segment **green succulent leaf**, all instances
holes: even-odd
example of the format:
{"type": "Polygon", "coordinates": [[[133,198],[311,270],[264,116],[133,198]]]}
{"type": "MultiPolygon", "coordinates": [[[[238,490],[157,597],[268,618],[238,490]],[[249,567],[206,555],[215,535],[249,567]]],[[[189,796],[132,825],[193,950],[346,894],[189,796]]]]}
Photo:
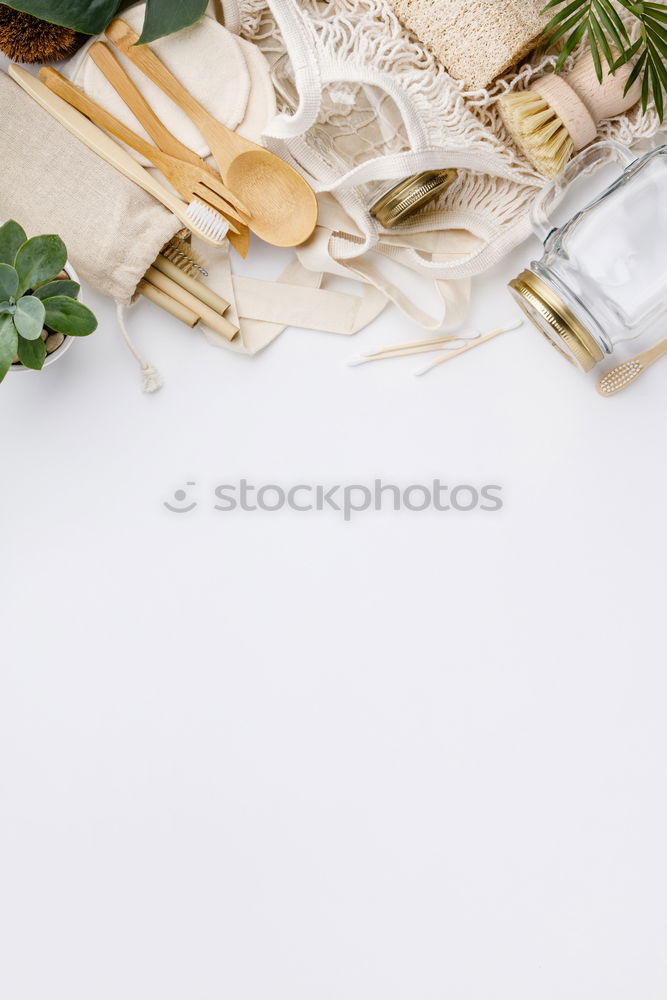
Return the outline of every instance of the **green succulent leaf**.
{"type": "Polygon", "coordinates": [[[44,324],[50,329],[63,334],[73,336],[86,336],[92,333],[97,327],[97,321],[93,313],[83,304],[65,296],[55,296],[44,301],[46,315],[44,324]]]}
{"type": "Polygon", "coordinates": [[[27,241],[27,235],[21,226],[13,220],[8,220],[0,229],[0,262],[13,265],[19,248],[27,241]]]}
{"type": "Polygon", "coordinates": [[[30,296],[25,296],[17,302],[16,312],[13,318],[14,324],[20,336],[28,340],[35,340],[39,338],[44,327],[46,311],[44,305],[40,300],[30,296]]]}
{"type": "Polygon", "coordinates": [[[18,335],[11,316],[0,316],[0,381],[1,383],[10,367],[17,352],[18,344],[18,335]]]}
{"type": "Polygon", "coordinates": [[[76,300],[80,292],[80,285],[74,281],[62,279],[49,282],[36,289],[33,293],[34,296],[42,300],[56,296],[66,296],[76,300]]]}
{"type": "Polygon", "coordinates": [[[28,290],[43,284],[56,276],[63,268],[67,260],[67,252],[64,242],[57,236],[53,235],[35,236],[23,244],[17,253],[14,265],[19,275],[20,282],[17,295],[22,295],[28,290]]]}
{"type": "Polygon", "coordinates": [[[42,370],[46,356],[46,347],[44,342],[40,337],[34,340],[29,340],[19,337],[18,342],[18,353],[19,359],[25,367],[35,370],[42,370]]]}
{"type": "Polygon", "coordinates": [[[138,44],[145,44],[153,41],[163,36],[177,32],[196,23],[204,14],[207,7],[207,0],[160,0],[147,0],[146,10],[143,30],[138,44]]]}
{"type": "Polygon", "coordinates": [[[4,263],[0,263],[0,302],[5,302],[10,299],[14,299],[17,293],[19,278],[18,274],[14,268],[8,264],[4,263]]]}

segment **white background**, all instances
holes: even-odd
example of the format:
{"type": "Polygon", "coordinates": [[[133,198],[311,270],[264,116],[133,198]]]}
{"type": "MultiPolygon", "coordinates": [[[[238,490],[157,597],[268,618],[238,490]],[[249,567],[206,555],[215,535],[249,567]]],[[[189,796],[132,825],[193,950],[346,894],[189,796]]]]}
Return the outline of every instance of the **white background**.
{"type": "MultiPolygon", "coordinates": [[[[3,652],[0,676],[0,993],[9,1000],[504,1000],[663,1000],[667,986],[667,817],[665,803],[665,430],[667,369],[656,368],[627,393],[605,401],[527,326],[417,380],[418,358],[350,369],[344,363],[353,354],[422,336],[393,311],[353,340],[291,330],[252,360],[219,351],[145,303],[131,315],[138,342],[165,376],[165,388],[153,397],[140,394],[138,370],[117,332],[112,306],[87,288],[85,297],[101,318],[100,330],[42,375],[10,375],[0,389],[3,652]],[[362,513],[347,524],[336,513],[223,514],[212,509],[212,488],[243,477],[258,483],[326,482],[497,483],[505,489],[502,513],[362,513]],[[162,504],[189,480],[199,507],[188,515],[170,514],[162,504]]],[[[475,288],[472,324],[486,331],[517,315],[504,286],[538,249],[527,245],[475,288]]],[[[265,278],[280,272],[283,258],[258,247],[246,269],[265,278]]]]}

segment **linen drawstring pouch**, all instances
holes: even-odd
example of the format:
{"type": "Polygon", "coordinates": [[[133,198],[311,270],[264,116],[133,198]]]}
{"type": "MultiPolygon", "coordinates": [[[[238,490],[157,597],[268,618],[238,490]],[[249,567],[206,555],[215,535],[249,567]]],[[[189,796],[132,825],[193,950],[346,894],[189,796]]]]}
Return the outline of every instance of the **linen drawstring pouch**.
{"type": "MultiPolygon", "coordinates": [[[[59,234],[67,246],[70,260],[82,279],[113,299],[122,307],[131,303],[138,283],[163,246],[181,228],[178,220],[152,198],[89,150],[59,124],[4,73],[0,71],[0,147],[2,151],[2,182],[0,186],[0,219],[15,218],[30,236],[47,232],[59,234]]],[[[144,374],[144,386],[149,392],[160,386],[156,370],[141,357],[130,343],[144,374]]]]}

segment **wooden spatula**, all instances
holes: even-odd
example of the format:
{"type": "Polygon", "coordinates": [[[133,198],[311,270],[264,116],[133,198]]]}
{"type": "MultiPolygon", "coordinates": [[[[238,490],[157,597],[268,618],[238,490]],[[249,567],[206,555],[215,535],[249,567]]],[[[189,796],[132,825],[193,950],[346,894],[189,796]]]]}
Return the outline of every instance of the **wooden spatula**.
{"type": "Polygon", "coordinates": [[[310,237],[317,222],[317,203],[314,193],[306,181],[281,158],[233,132],[208,113],[167,69],[147,45],[136,46],[138,35],[123,19],[115,19],[105,32],[109,40],[185,111],[204,136],[226,184],[250,210],[251,216],[248,225],[261,238],[275,246],[298,246],[310,237]]]}

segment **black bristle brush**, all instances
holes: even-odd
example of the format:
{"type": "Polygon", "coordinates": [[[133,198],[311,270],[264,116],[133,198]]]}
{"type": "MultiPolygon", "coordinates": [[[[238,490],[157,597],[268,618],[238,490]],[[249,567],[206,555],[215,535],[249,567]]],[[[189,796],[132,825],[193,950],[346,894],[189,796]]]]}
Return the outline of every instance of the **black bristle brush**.
{"type": "Polygon", "coordinates": [[[14,10],[4,4],[0,4],[0,49],[14,62],[35,63],[47,63],[58,62],[71,56],[86,38],[72,30],[37,18],[29,14],[14,10]]]}

